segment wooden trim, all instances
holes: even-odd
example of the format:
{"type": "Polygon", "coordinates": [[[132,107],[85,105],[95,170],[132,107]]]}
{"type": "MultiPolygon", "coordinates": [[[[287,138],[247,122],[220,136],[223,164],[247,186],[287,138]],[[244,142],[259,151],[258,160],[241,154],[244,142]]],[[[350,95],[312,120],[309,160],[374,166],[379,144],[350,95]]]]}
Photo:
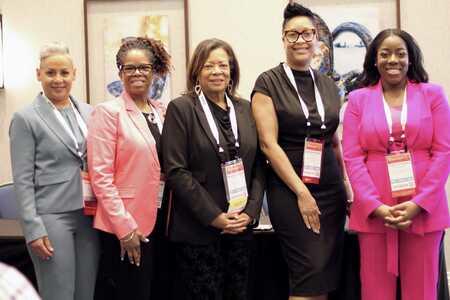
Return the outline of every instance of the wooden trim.
{"type": "Polygon", "coordinates": [[[189,44],[190,40],[189,29],[189,2],[188,0],[184,0],[184,15],[185,21],[184,19],[185,31],[185,48],[186,64],[186,68],[188,67],[190,54],[189,51],[189,44]]]}
{"type": "Polygon", "coordinates": [[[401,29],[401,5],[400,0],[396,0],[396,14],[397,28],[400,29],[401,29]]]}
{"type": "Polygon", "coordinates": [[[84,28],[85,49],[85,65],[86,89],[86,95],[87,99],[86,100],[89,105],[90,102],[90,88],[89,67],[89,63],[88,42],[87,13],[87,1],[89,0],[83,0],[84,28]]]}

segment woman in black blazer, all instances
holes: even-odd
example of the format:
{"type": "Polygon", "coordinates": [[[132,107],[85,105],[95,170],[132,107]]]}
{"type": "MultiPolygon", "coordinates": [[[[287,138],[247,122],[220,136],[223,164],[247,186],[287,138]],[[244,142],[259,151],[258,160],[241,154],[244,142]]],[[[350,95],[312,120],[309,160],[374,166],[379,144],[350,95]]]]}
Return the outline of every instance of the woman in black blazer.
{"type": "Polygon", "coordinates": [[[186,284],[186,299],[246,299],[247,281],[249,261],[249,242],[252,233],[251,225],[256,223],[261,208],[265,178],[262,157],[259,152],[255,124],[252,116],[249,102],[234,96],[239,80],[239,66],[232,49],[226,42],[216,39],[202,41],[197,47],[189,64],[187,83],[188,93],[170,102],[168,106],[162,137],[164,171],[167,177],[167,183],[172,192],[169,221],[169,239],[174,242],[177,270],[182,282],[186,284]],[[231,167],[235,171],[243,167],[243,174],[235,173],[225,176],[228,184],[224,182],[223,169],[231,167]],[[227,196],[226,186],[230,187],[230,197],[227,196]]]}

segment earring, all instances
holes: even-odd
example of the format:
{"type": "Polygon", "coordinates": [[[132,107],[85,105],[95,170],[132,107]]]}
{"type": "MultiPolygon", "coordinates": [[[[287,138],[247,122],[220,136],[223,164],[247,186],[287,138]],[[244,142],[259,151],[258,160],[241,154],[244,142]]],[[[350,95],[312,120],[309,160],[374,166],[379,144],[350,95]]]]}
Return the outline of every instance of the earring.
{"type": "Polygon", "coordinates": [[[194,87],[194,91],[199,97],[202,92],[202,89],[199,83],[199,81],[197,81],[196,85],[194,87]]]}
{"type": "Polygon", "coordinates": [[[233,85],[234,83],[232,79],[231,78],[228,84],[227,89],[227,90],[230,95],[231,95],[231,93],[233,89],[233,85]]]}

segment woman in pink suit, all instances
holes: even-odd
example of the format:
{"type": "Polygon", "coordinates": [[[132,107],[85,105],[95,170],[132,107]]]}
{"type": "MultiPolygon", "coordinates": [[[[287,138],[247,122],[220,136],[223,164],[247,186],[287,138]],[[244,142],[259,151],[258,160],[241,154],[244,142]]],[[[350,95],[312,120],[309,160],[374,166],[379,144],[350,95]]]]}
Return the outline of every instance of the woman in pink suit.
{"type": "Polygon", "coordinates": [[[148,97],[153,74],[166,75],[170,68],[169,56],[160,42],[145,38],[132,38],[122,44],[116,56],[116,62],[125,92],[117,99],[102,103],[95,108],[89,126],[89,134],[87,143],[89,172],[92,187],[98,201],[98,206],[94,223],[95,227],[105,232],[102,236],[102,257],[101,268],[106,268],[100,272],[112,286],[107,295],[101,295],[106,299],[149,299],[152,268],[152,243],[149,239],[155,225],[160,187],[161,170],[158,154],[159,143],[162,126],[162,115],[160,106],[148,97]]]}
{"type": "Polygon", "coordinates": [[[440,86],[428,83],[428,76],[422,65],[422,54],[412,36],[402,30],[388,29],[378,34],[368,49],[365,59],[362,83],[364,87],[351,93],[344,118],[343,145],[345,164],[355,194],[350,220],[350,228],[358,232],[361,254],[362,300],[396,299],[396,277],[400,276],[402,300],[436,300],[439,246],[443,232],[450,224],[445,187],[450,167],[450,111],[446,96],[440,86]]]}

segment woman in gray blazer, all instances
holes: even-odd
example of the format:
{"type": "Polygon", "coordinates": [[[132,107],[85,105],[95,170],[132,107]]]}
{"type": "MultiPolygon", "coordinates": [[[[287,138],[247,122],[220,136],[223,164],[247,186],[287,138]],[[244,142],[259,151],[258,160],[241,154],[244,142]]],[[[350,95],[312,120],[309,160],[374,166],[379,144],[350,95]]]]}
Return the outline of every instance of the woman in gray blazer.
{"type": "Polygon", "coordinates": [[[98,261],[98,240],[96,231],[92,228],[92,218],[83,214],[83,204],[81,171],[86,168],[86,149],[85,140],[87,132],[86,125],[91,109],[88,105],[77,101],[69,94],[76,72],[67,47],[59,43],[52,43],[43,47],[40,53],[40,64],[36,71],[38,79],[41,83],[43,92],[39,93],[32,104],[14,114],[10,127],[10,141],[13,177],[17,200],[19,204],[21,221],[28,249],[35,268],[40,294],[44,300],[69,300],[73,299],[88,300],[93,298],[98,261]]]}

